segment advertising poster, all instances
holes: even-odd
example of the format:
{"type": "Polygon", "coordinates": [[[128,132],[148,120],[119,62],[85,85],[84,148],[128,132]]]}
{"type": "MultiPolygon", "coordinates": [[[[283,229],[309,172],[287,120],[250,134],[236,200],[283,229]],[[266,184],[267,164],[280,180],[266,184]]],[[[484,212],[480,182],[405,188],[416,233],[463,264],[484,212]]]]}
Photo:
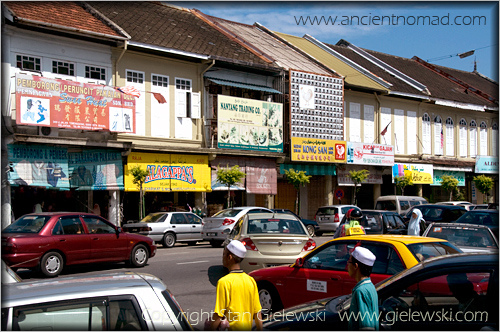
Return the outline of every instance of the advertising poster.
{"type": "Polygon", "coordinates": [[[282,104],[229,96],[218,95],[218,148],[279,152],[283,152],[283,109],[282,104]]]}
{"type": "Polygon", "coordinates": [[[376,144],[372,144],[351,142],[347,142],[347,163],[350,164],[364,165],[387,166],[394,166],[394,150],[393,146],[388,145],[376,144]]]}
{"type": "Polygon", "coordinates": [[[70,178],[70,186],[79,190],[123,190],[123,169],[121,152],[108,150],[97,149],[95,150],[88,150],[68,154],[68,162],[70,178]]]}
{"type": "Polygon", "coordinates": [[[440,186],[442,181],[442,176],[446,175],[451,176],[458,180],[458,186],[465,186],[465,172],[461,171],[452,171],[434,170],[433,175],[433,183],[430,185],[439,186],[440,186]]]}
{"type": "Polygon", "coordinates": [[[499,172],[499,158],[497,157],[478,156],[476,158],[475,173],[482,174],[498,174],[499,172]]]}
{"type": "Polygon", "coordinates": [[[124,171],[125,177],[125,191],[139,191],[138,186],[133,183],[133,176],[128,172],[132,167],[139,165],[142,169],[147,170],[148,174],[143,185],[143,190],[150,192],[173,192],[178,191],[201,192],[211,192],[211,170],[208,164],[208,155],[190,155],[174,154],[136,153],[134,152],[129,154],[127,164],[124,171]]]}
{"type": "MultiPolygon", "coordinates": [[[[354,186],[355,184],[349,176],[349,171],[358,171],[363,168],[360,166],[351,166],[347,167],[341,167],[337,168],[337,178],[339,186],[354,186]]],[[[382,171],[374,170],[370,170],[369,176],[361,184],[383,184],[382,171]]]]}
{"type": "Polygon", "coordinates": [[[135,97],[128,95],[108,86],[84,83],[48,78],[34,75],[16,74],[15,80],[16,102],[16,124],[23,125],[42,126],[86,130],[104,130],[114,132],[120,132],[135,133],[135,97]]]}
{"type": "Polygon", "coordinates": [[[319,139],[297,138],[293,137],[291,138],[292,148],[292,153],[291,160],[294,161],[331,163],[346,163],[346,141],[325,140],[319,139]]]}
{"type": "Polygon", "coordinates": [[[413,184],[432,184],[434,180],[433,179],[433,166],[425,164],[394,164],[393,169],[393,175],[392,180],[394,184],[394,176],[402,176],[411,175],[412,177],[413,184]]]}

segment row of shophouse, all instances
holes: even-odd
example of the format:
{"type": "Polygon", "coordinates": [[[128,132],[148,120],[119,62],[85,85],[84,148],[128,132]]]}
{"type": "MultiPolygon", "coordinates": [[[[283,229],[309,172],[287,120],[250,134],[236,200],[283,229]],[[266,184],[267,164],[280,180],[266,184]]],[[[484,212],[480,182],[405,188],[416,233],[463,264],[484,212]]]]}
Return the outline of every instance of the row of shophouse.
{"type": "Polygon", "coordinates": [[[101,214],[116,224],[129,219],[137,219],[139,195],[128,169],[138,165],[150,172],[144,185],[147,212],[173,208],[197,207],[209,213],[223,208],[228,189],[216,182],[215,172],[220,167],[238,165],[246,174],[245,180],[230,191],[235,204],[294,209],[296,191],[283,177],[286,169],[303,170],[312,177],[310,183],[300,190],[301,216],[311,218],[319,206],[351,202],[353,187],[348,175],[350,170],[369,169],[370,175],[359,194],[359,206],[371,209],[377,196],[395,194],[393,176],[411,172],[415,185],[406,188],[405,194],[424,196],[431,201],[447,200],[448,194],[439,187],[441,175],[455,175],[467,201],[483,202],[472,181],[473,176],[485,173],[496,179],[492,199],[498,202],[498,84],[476,71],[466,72],[434,65],[417,58],[407,59],[364,49],[350,43],[346,35],[335,45],[327,44],[310,35],[294,36],[272,31],[257,23],[249,25],[213,17],[196,10],[154,2],[2,2],[2,226],[13,218],[32,211],[34,204],[44,202],[44,210],[91,211],[96,204],[100,206],[101,214]]]}

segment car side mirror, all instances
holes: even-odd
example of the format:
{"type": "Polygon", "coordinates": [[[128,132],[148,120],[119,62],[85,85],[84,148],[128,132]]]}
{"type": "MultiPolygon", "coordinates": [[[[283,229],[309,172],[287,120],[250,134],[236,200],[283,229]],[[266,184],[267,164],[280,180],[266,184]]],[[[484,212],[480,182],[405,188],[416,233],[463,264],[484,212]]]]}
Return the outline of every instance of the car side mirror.
{"type": "Polygon", "coordinates": [[[304,263],[304,259],[301,257],[299,257],[298,259],[297,257],[294,267],[298,267],[299,268],[303,267],[304,263]]]}
{"type": "Polygon", "coordinates": [[[117,227],[116,230],[116,234],[122,233],[123,231],[121,227],[117,227]]]}

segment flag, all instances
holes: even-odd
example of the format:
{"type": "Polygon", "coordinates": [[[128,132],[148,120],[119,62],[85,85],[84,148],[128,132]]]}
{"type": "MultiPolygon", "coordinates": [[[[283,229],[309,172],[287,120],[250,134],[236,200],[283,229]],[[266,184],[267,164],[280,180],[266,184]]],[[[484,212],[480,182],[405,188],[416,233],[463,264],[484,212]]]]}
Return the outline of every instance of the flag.
{"type": "Polygon", "coordinates": [[[136,88],[132,86],[129,85],[124,87],[118,88],[118,90],[125,94],[130,95],[131,95],[138,98],[141,95],[139,90],[136,88]]]}
{"type": "Polygon", "coordinates": [[[165,98],[161,93],[151,92],[156,99],[160,104],[167,103],[166,99],[165,98]]]}
{"type": "Polygon", "coordinates": [[[388,127],[392,121],[391,120],[383,130],[381,133],[382,137],[383,136],[387,133],[388,127]]]}
{"type": "Polygon", "coordinates": [[[441,128],[440,141],[441,149],[443,149],[444,139],[443,132],[443,128],[441,128]]]}

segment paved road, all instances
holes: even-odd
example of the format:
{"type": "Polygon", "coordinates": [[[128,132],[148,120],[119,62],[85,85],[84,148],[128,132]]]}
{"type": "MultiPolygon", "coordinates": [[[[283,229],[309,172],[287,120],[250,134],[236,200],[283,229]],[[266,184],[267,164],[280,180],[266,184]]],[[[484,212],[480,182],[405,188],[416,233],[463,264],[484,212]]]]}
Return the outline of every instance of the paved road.
{"type": "MultiPolygon", "coordinates": [[[[226,272],[222,265],[222,248],[213,248],[206,242],[202,242],[195,246],[190,246],[183,244],[178,244],[173,248],[164,248],[159,244],[156,256],[152,258],[144,268],[133,269],[122,263],[79,266],[66,268],[60,276],[77,276],[97,274],[105,272],[132,271],[150,273],[162,279],[187,314],[190,321],[196,329],[203,330],[203,322],[210,316],[215,304],[216,294],[216,285],[219,278],[224,276],[226,272]]],[[[33,274],[29,271],[20,269],[18,273],[23,279],[30,280],[40,279],[39,275],[33,274]]],[[[314,238],[318,245],[332,239],[332,234],[314,238]]]]}

